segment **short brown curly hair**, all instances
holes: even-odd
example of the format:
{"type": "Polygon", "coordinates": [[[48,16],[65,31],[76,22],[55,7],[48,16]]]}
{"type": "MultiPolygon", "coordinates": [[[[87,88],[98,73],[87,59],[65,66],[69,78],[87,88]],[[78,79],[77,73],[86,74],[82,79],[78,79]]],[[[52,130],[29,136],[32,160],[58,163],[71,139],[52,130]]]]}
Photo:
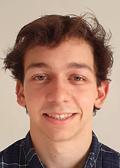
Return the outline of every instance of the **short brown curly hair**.
{"type": "Polygon", "coordinates": [[[33,47],[37,45],[45,46],[54,47],[58,45],[64,40],[67,38],[74,38],[83,39],[88,42],[93,49],[94,60],[96,69],[96,75],[97,81],[107,80],[108,78],[109,73],[111,70],[113,62],[113,54],[110,45],[108,44],[110,37],[110,35],[106,33],[104,29],[100,23],[99,25],[99,23],[94,15],[90,14],[91,15],[85,14],[80,16],[72,15],[46,15],[26,25],[22,28],[18,34],[15,44],[12,50],[9,52],[4,60],[4,68],[6,69],[10,69],[14,78],[21,81],[22,83],[24,80],[24,67],[23,65],[24,57],[26,50],[33,47]]]}

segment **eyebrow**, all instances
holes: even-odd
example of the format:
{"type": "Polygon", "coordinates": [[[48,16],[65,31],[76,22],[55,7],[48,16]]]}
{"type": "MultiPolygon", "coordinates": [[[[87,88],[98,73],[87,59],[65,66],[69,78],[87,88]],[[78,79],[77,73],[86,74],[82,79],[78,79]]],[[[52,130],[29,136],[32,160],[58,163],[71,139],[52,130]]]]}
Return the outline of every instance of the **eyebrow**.
{"type": "Polygon", "coordinates": [[[86,69],[92,72],[92,74],[94,69],[88,65],[84,63],[78,63],[74,62],[67,65],[69,66],[66,67],[71,68],[84,69],[86,69]]]}
{"type": "MultiPolygon", "coordinates": [[[[73,63],[68,63],[67,66],[68,69],[74,68],[81,69],[86,69],[93,73],[93,69],[88,65],[84,63],[80,63],[72,62],[73,63]]],[[[37,68],[44,68],[51,69],[51,68],[48,64],[41,62],[39,63],[33,63],[29,65],[26,69],[27,70],[37,68]]]]}
{"type": "Polygon", "coordinates": [[[50,70],[50,66],[45,63],[41,62],[39,63],[33,63],[29,65],[26,69],[27,70],[37,68],[49,68],[50,70]]]}

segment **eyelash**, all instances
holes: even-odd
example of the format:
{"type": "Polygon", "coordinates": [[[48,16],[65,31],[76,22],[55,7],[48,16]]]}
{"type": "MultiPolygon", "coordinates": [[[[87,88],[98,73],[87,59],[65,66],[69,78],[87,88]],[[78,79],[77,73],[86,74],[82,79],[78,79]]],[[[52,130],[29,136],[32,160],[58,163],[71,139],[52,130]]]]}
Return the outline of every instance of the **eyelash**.
{"type": "MultiPolygon", "coordinates": [[[[87,78],[84,76],[77,74],[74,74],[70,75],[71,76],[67,79],[70,81],[74,83],[79,84],[79,83],[87,81],[87,78]]],[[[46,82],[50,80],[50,78],[48,74],[37,74],[39,75],[34,75],[32,78],[33,80],[38,81],[42,83],[42,82],[46,82]]]]}
{"type": "Polygon", "coordinates": [[[68,79],[71,80],[72,80],[76,82],[83,82],[87,80],[88,79],[84,76],[77,74],[78,75],[75,74],[71,75],[72,76],[68,79]],[[76,79],[75,80],[75,78],[76,78],[76,79]]]}
{"type": "Polygon", "coordinates": [[[42,81],[49,80],[48,75],[46,74],[40,74],[33,76],[32,79],[38,81],[42,81]]]}

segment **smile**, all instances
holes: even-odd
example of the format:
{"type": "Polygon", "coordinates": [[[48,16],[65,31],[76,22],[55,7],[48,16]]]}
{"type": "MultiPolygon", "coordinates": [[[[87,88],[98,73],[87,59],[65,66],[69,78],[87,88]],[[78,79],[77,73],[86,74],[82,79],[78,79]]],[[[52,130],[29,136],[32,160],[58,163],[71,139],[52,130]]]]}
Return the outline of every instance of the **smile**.
{"type": "Polygon", "coordinates": [[[44,115],[45,115],[50,118],[52,118],[56,120],[65,120],[73,116],[73,114],[72,113],[66,114],[49,114],[45,113],[44,115]]]}

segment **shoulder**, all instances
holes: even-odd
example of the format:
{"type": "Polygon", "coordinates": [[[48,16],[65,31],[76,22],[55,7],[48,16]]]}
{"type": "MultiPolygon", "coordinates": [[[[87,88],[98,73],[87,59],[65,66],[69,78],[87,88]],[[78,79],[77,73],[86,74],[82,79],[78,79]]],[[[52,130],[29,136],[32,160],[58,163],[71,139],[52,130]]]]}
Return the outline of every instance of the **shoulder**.
{"type": "Polygon", "coordinates": [[[16,163],[17,164],[19,160],[19,156],[24,153],[23,150],[23,145],[24,139],[20,139],[22,140],[17,141],[2,151],[0,153],[0,165],[4,163],[5,164],[16,163]]]}
{"type": "Polygon", "coordinates": [[[101,144],[101,150],[104,155],[110,155],[114,156],[118,158],[120,158],[120,153],[113,149],[103,144],[101,144]]]}
{"type": "Polygon", "coordinates": [[[93,132],[93,136],[91,148],[91,153],[95,155],[93,155],[94,157],[92,158],[95,158],[95,164],[97,168],[101,167],[104,168],[120,168],[120,153],[111,148],[106,145],[103,144],[99,142],[97,137],[93,132]]]}
{"type": "Polygon", "coordinates": [[[105,164],[107,167],[111,167],[120,168],[120,153],[109,147],[103,144],[101,144],[101,158],[104,166],[105,164]]]}

